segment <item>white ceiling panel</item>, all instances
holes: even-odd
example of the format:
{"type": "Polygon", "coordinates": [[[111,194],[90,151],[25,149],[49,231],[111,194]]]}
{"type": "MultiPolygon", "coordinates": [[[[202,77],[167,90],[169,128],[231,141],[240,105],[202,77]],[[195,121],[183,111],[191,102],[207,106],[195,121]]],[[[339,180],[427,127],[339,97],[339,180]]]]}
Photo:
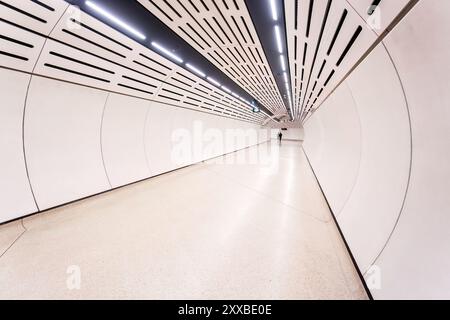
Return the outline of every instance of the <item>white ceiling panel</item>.
{"type": "Polygon", "coordinates": [[[30,72],[44,76],[150,100],[248,122],[262,123],[265,117],[263,114],[253,112],[251,107],[232,95],[222,91],[206,81],[138,43],[96,19],[72,6],[68,7],[65,1],[57,0],[36,2],[29,0],[0,2],[0,24],[1,28],[0,39],[0,66],[30,72]],[[46,21],[38,23],[31,15],[46,21]],[[43,27],[52,24],[50,30],[43,27]],[[19,22],[25,24],[25,29],[19,22]],[[48,39],[45,32],[49,32],[48,39]]]}
{"type": "MultiPolygon", "coordinates": [[[[372,21],[363,18],[347,0],[293,0],[285,1],[286,19],[291,75],[291,82],[294,89],[295,113],[296,118],[304,119],[310,116],[321,104],[347,74],[364,55],[371,46],[376,42],[378,35],[373,29],[372,21]]],[[[398,14],[408,1],[400,1],[403,5],[385,5],[384,9],[381,5],[388,1],[381,1],[380,8],[386,12],[390,12],[390,16],[398,14]]]]}
{"type": "Polygon", "coordinates": [[[142,5],[180,36],[212,63],[232,79],[273,113],[287,110],[280,93],[244,0],[224,0],[220,1],[206,0],[138,0],[142,5]]]}

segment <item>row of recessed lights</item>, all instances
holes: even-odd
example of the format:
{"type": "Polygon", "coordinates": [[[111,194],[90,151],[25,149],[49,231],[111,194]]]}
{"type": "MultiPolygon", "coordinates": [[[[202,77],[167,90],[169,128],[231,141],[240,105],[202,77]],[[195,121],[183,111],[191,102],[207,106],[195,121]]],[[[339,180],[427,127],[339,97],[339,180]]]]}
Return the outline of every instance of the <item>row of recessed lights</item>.
{"type": "MultiPolygon", "coordinates": [[[[252,103],[238,95],[238,94],[232,91],[213,78],[208,76],[202,71],[200,69],[189,63],[185,63],[182,58],[176,55],[166,48],[156,42],[151,42],[151,45],[161,53],[172,60],[180,64],[184,64],[184,66],[202,78],[205,78],[207,81],[243,102],[252,107],[253,112],[260,112],[259,108],[252,103]]],[[[90,0],[86,0],[85,3],[87,6],[109,20],[116,25],[120,27],[138,38],[142,40],[147,40],[146,36],[142,33],[138,31],[121,20],[113,15],[103,8],[90,0]]]]}
{"type": "MultiPolygon", "coordinates": [[[[292,119],[294,119],[292,102],[291,91],[287,70],[287,64],[286,57],[284,53],[282,41],[281,36],[281,32],[280,27],[277,23],[274,27],[275,39],[277,44],[277,48],[280,55],[280,60],[281,68],[283,72],[283,76],[286,87],[286,92],[287,90],[291,115],[292,119]]],[[[277,22],[279,18],[279,15],[277,7],[276,0],[270,0],[270,5],[272,16],[273,21],[277,22]]]]}

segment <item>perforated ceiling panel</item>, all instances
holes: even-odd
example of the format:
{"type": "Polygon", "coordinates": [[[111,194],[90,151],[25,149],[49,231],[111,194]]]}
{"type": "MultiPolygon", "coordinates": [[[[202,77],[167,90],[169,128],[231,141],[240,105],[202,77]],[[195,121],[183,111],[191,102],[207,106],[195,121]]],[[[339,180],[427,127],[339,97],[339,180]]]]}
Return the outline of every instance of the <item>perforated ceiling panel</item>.
{"type": "Polygon", "coordinates": [[[1,26],[0,39],[1,46],[0,55],[0,66],[16,69],[44,76],[164,103],[248,122],[263,123],[264,114],[253,113],[250,107],[231,95],[219,90],[204,80],[183,69],[160,55],[150,50],[88,15],[83,13],[61,0],[48,0],[36,1],[28,0],[14,1],[0,1],[0,22],[1,26]],[[14,21],[24,21],[21,26],[14,21]]]}
{"type": "Polygon", "coordinates": [[[407,0],[381,1],[364,0],[358,5],[359,13],[347,0],[285,0],[286,21],[291,73],[291,82],[294,89],[294,106],[295,117],[304,120],[310,116],[315,111],[358,61],[376,41],[379,35],[408,2],[407,0]],[[374,3],[378,4],[371,7],[374,3]]]}
{"type": "Polygon", "coordinates": [[[54,1],[50,0],[32,1],[2,0],[0,3],[0,66],[10,66],[15,69],[27,72],[31,72],[38,57],[45,40],[45,37],[26,30],[31,30],[43,35],[47,36],[68,6],[64,1],[54,1]],[[16,22],[20,21],[20,25],[12,22],[16,22]]]}
{"type": "Polygon", "coordinates": [[[141,4],[201,53],[212,63],[218,67],[274,114],[287,111],[258,37],[244,0],[138,0],[141,4]]]}

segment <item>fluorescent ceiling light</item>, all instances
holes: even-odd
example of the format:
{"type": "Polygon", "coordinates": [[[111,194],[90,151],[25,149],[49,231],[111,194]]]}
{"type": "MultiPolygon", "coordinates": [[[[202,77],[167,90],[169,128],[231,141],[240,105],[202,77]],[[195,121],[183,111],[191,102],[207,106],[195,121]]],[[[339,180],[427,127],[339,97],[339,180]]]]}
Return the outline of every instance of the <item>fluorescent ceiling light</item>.
{"type": "Polygon", "coordinates": [[[231,90],[224,86],[221,86],[222,89],[228,93],[231,93],[231,90]]]}
{"type": "Polygon", "coordinates": [[[234,92],[232,92],[232,95],[237,98],[240,99],[241,97],[237,94],[234,92]]]}
{"type": "Polygon", "coordinates": [[[286,66],[285,59],[283,55],[280,55],[280,59],[282,68],[282,71],[285,72],[286,70],[286,66]]]}
{"type": "Polygon", "coordinates": [[[281,38],[280,29],[278,25],[276,25],[275,28],[275,36],[279,52],[281,55],[283,52],[283,48],[281,38]]]}
{"type": "Polygon", "coordinates": [[[241,97],[239,99],[243,102],[253,107],[255,106],[247,100],[241,97]]]}
{"type": "Polygon", "coordinates": [[[207,77],[207,80],[213,84],[219,87],[222,85],[217,81],[214,79],[210,77],[207,77]]]}
{"type": "Polygon", "coordinates": [[[169,57],[176,61],[180,63],[183,63],[183,60],[179,57],[157,43],[155,42],[153,42],[150,44],[169,57]]]}
{"type": "Polygon", "coordinates": [[[130,26],[104,9],[93,2],[88,0],[84,2],[87,6],[103,16],[118,26],[124,29],[142,40],[146,40],[146,36],[140,32],[136,30],[130,26]]]}
{"type": "Polygon", "coordinates": [[[270,4],[272,15],[273,20],[276,21],[278,20],[278,12],[276,4],[276,0],[269,0],[270,2],[270,4]]]}
{"type": "Polygon", "coordinates": [[[204,78],[205,76],[206,78],[206,74],[199,70],[199,69],[188,63],[186,65],[187,69],[188,68],[195,73],[200,76],[204,78]]]}
{"type": "Polygon", "coordinates": [[[288,83],[288,77],[286,72],[284,72],[283,75],[285,83],[288,83]]]}

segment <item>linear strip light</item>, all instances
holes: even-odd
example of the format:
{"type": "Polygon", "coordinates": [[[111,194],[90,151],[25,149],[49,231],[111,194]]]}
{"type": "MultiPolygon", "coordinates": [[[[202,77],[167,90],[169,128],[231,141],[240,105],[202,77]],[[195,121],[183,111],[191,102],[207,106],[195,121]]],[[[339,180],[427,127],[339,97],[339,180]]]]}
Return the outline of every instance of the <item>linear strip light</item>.
{"type": "Polygon", "coordinates": [[[121,20],[113,15],[103,8],[91,1],[88,0],[84,2],[87,6],[103,16],[118,26],[124,29],[142,40],[146,40],[146,36],[121,20]]]}
{"type": "Polygon", "coordinates": [[[231,94],[231,90],[228,88],[224,86],[221,86],[222,89],[226,92],[230,94],[231,94]]]}
{"type": "Polygon", "coordinates": [[[187,69],[188,68],[195,73],[201,77],[206,77],[206,74],[204,73],[200,70],[194,66],[188,63],[186,65],[187,69]]]}
{"type": "Polygon", "coordinates": [[[270,0],[270,4],[272,15],[273,20],[276,21],[278,20],[278,12],[276,4],[276,0],[270,0]]]}
{"type": "Polygon", "coordinates": [[[280,58],[282,70],[284,73],[286,70],[286,64],[285,59],[283,55],[280,55],[280,58]]]}
{"type": "Polygon", "coordinates": [[[159,44],[155,42],[151,42],[152,46],[154,47],[169,57],[176,61],[180,63],[183,63],[183,60],[179,57],[171,52],[170,51],[159,44]]]}
{"type": "Polygon", "coordinates": [[[283,48],[281,38],[280,29],[278,25],[276,25],[275,28],[275,36],[279,52],[281,55],[283,52],[283,48]]]}
{"type": "Polygon", "coordinates": [[[207,80],[213,84],[219,87],[221,87],[221,84],[217,81],[214,79],[210,77],[207,77],[207,80]]]}

